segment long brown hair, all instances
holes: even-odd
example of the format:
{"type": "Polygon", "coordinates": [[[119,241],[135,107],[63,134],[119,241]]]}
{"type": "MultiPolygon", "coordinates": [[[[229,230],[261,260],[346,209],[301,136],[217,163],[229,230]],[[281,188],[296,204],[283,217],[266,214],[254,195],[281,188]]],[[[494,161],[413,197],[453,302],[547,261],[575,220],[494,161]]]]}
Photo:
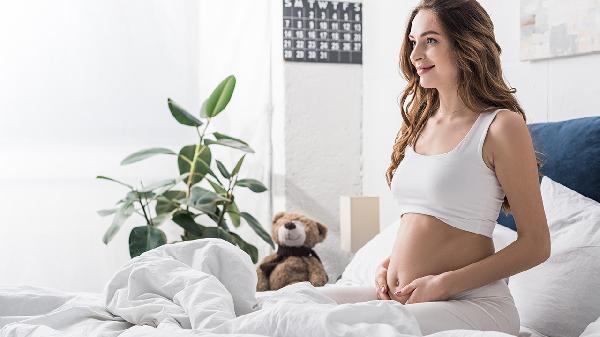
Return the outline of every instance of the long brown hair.
{"type": "MultiPolygon", "coordinates": [[[[475,0],[423,0],[410,14],[399,56],[399,66],[405,78],[408,82],[400,100],[400,112],[404,122],[395,139],[390,164],[386,172],[386,178],[389,188],[396,169],[404,157],[406,145],[413,144],[423,129],[428,119],[439,107],[439,95],[435,88],[424,88],[419,85],[419,79],[410,59],[412,47],[409,37],[413,20],[420,10],[430,10],[436,15],[449,38],[456,59],[458,71],[458,94],[469,110],[482,111],[489,107],[494,107],[508,109],[518,113],[526,120],[525,113],[514,95],[516,89],[508,86],[503,79],[500,56],[502,47],[495,40],[493,23],[484,8],[475,0]]],[[[510,211],[509,200],[505,197],[502,206],[505,213],[510,211]]],[[[536,155],[538,171],[541,163],[536,155]]]]}

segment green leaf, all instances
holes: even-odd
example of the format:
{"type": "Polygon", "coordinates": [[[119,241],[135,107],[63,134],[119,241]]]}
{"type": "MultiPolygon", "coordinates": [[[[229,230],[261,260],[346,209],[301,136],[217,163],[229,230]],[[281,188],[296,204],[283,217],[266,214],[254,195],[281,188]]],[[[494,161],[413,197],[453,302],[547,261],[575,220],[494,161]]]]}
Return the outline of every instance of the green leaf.
{"type": "Polygon", "coordinates": [[[234,201],[229,206],[227,210],[227,213],[233,224],[236,228],[240,226],[240,213],[238,208],[234,201]]]}
{"type": "Polygon", "coordinates": [[[133,214],[135,208],[134,207],[133,200],[129,200],[123,204],[115,214],[112,224],[106,232],[103,237],[103,241],[106,245],[109,243],[125,221],[133,214]]]}
{"type": "Polygon", "coordinates": [[[235,242],[232,242],[235,244],[248,254],[251,258],[252,261],[255,265],[258,261],[258,249],[254,246],[248,243],[240,237],[240,236],[233,232],[229,232],[230,235],[234,238],[235,242]]]}
{"type": "Polygon", "coordinates": [[[218,218],[218,209],[216,205],[212,204],[200,204],[191,206],[190,207],[199,211],[207,215],[216,222],[218,218]]]}
{"type": "Polygon", "coordinates": [[[215,191],[217,193],[222,196],[227,197],[227,191],[225,187],[218,183],[216,183],[211,180],[207,178],[208,179],[206,179],[213,188],[215,191]]]}
{"type": "Polygon", "coordinates": [[[231,232],[219,227],[206,227],[204,232],[202,236],[204,238],[208,237],[213,238],[219,238],[229,242],[237,246],[248,254],[253,262],[255,264],[258,260],[258,251],[255,246],[252,245],[243,240],[240,236],[233,232],[231,232]]]}
{"type": "Polygon", "coordinates": [[[218,86],[214,89],[212,93],[204,102],[201,107],[200,116],[206,118],[211,118],[216,116],[226,107],[230,100],[235,87],[236,81],[235,77],[232,74],[220,82],[218,86]]]}
{"type": "Polygon", "coordinates": [[[223,184],[221,182],[213,170],[211,170],[208,164],[204,162],[201,158],[198,158],[197,163],[201,165],[202,167],[202,172],[204,172],[204,170],[210,175],[216,179],[219,184],[223,184]]]}
{"type": "Polygon", "coordinates": [[[193,214],[187,211],[178,211],[173,214],[172,219],[175,223],[190,233],[199,237],[203,237],[205,230],[209,227],[206,227],[195,222],[194,219],[193,214]]]}
{"type": "Polygon", "coordinates": [[[151,191],[140,191],[134,190],[129,192],[126,196],[126,200],[129,201],[138,201],[143,202],[144,200],[142,199],[151,199],[155,197],[155,193],[151,191]]]}
{"type": "MultiPolygon", "coordinates": [[[[193,174],[191,185],[193,185],[201,181],[207,173],[214,175],[208,166],[211,161],[212,157],[211,153],[210,148],[206,146],[201,145],[201,150],[200,154],[197,158],[193,174]]],[[[180,173],[181,174],[189,173],[190,175],[191,165],[190,164],[193,160],[196,148],[196,145],[189,145],[183,147],[180,151],[178,161],[178,165],[180,173]],[[188,159],[187,161],[180,157],[184,157],[188,159]]]]}
{"type": "Polygon", "coordinates": [[[237,181],[236,181],[235,185],[237,186],[246,187],[253,191],[253,192],[260,193],[266,191],[267,189],[261,182],[255,179],[241,179],[237,181]]]}
{"type": "Polygon", "coordinates": [[[168,105],[172,115],[180,124],[197,127],[198,127],[204,124],[197,118],[186,111],[173,101],[172,99],[168,98],[168,105]]]}
{"type": "Polygon", "coordinates": [[[185,198],[186,194],[186,192],[185,191],[177,190],[169,190],[171,191],[166,191],[162,196],[171,200],[179,200],[185,198]]]}
{"type": "Polygon", "coordinates": [[[171,190],[165,192],[157,197],[157,201],[156,203],[155,210],[157,214],[169,213],[176,209],[181,203],[181,199],[184,199],[186,196],[186,192],[177,190],[171,190]]]}
{"type": "Polygon", "coordinates": [[[228,135],[221,133],[217,132],[213,132],[212,135],[218,140],[232,140],[236,142],[240,143],[249,147],[248,143],[240,139],[232,137],[228,135]]]}
{"type": "Polygon", "coordinates": [[[159,195],[163,193],[167,190],[171,188],[176,185],[177,182],[176,179],[165,179],[149,185],[144,187],[143,189],[139,190],[139,192],[143,193],[150,192],[154,192],[155,195],[159,195]],[[156,192],[154,191],[157,190],[156,192]]]}
{"type": "Polygon", "coordinates": [[[167,214],[171,212],[179,207],[180,203],[175,201],[167,201],[160,198],[158,198],[156,203],[155,210],[156,214],[167,214]]]}
{"type": "Polygon", "coordinates": [[[178,211],[173,214],[172,220],[187,231],[186,235],[182,236],[182,240],[192,240],[206,238],[219,238],[227,241],[237,246],[247,253],[248,253],[254,263],[257,263],[258,259],[258,250],[252,245],[243,240],[240,236],[233,232],[227,231],[219,227],[209,227],[198,224],[194,220],[194,215],[187,211],[178,211]]]}
{"type": "Polygon", "coordinates": [[[157,214],[157,216],[151,219],[152,223],[154,226],[158,226],[162,224],[165,221],[170,218],[171,213],[169,212],[165,213],[157,214]]]}
{"type": "Polygon", "coordinates": [[[112,178],[111,178],[104,176],[98,176],[95,178],[100,179],[107,180],[118,183],[119,184],[123,185],[133,190],[133,187],[130,185],[119,181],[112,178]]]}
{"type": "Polygon", "coordinates": [[[229,225],[227,224],[227,220],[224,216],[219,223],[219,219],[218,219],[214,221],[217,226],[227,231],[229,231],[229,225]]]}
{"type": "Polygon", "coordinates": [[[270,235],[267,232],[254,217],[250,214],[246,212],[241,212],[240,215],[250,226],[258,236],[266,242],[270,244],[270,246],[274,249],[275,247],[270,235]]]}
{"type": "Polygon", "coordinates": [[[219,201],[230,201],[228,199],[208,190],[196,185],[191,188],[191,192],[189,198],[188,203],[190,206],[197,207],[201,205],[215,205],[219,201]]]}
{"type": "Polygon", "coordinates": [[[229,179],[231,176],[229,172],[227,170],[222,162],[218,160],[216,160],[217,166],[220,172],[224,178],[229,179]]]}
{"type": "Polygon", "coordinates": [[[99,215],[102,217],[103,217],[114,214],[115,213],[118,211],[118,208],[114,208],[112,209],[108,209],[98,210],[97,213],[99,215]]]}
{"type": "Polygon", "coordinates": [[[245,241],[238,235],[236,233],[227,231],[222,228],[218,227],[204,227],[202,230],[202,234],[191,232],[186,236],[182,237],[183,240],[192,240],[206,238],[218,238],[229,242],[235,245],[249,255],[253,263],[258,263],[258,251],[256,247],[250,244],[245,241]]]}
{"type": "Polygon", "coordinates": [[[196,217],[204,214],[209,216],[210,219],[214,221],[215,224],[217,224],[220,212],[219,208],[215,205],[210,204],[212,205],[201,205],[203,206],[199,208],[195,208],[204,213],[195,215],[196,217]]]}
{"type": "Polygon", "coordinates": [[[161,230],[157,228],[148,226],[142,226],[138,227],[135,227],[131,230],[129,238],[129,249],[131,258],[138,256],[147,251],[153,249],[162,245],[166,244],[167,240],[165,233],[161,230]]]}
{"type": "Polygon", "coordinates": [[[121,165],[125,165],[140,161],[159,154],[163,154],[176,155],[176,153],[169,149],[165,148],[151,148],[149,149],[142,150],[129,155],[121,161],[121,165]]]}
{"type": "Polygon", "coordinates": [[[254,153],[254,150],[249,147],[249,146],[239,142],[235,140],[227,139],[214,140],[207,138],[204,139],[204,144],[208,146],[213,144],[225,146],[238,149],[249,153],[254,153]]]}
{"type": "Polygon", "coordinates": [[[245,153],[238,161],[231,173],[232,176],[234,176],[238,174],[241,167],[243,161],[245,157],[245,153]]]}
{"type": "Polygon", "coordinates": [[[190,174],[185,173],[177,177],[169,179],[162,180],[147,186],[143,189],[138,192],[153,192],[156,196],[161,195],[170,189],[183,180],[190,174]]]}

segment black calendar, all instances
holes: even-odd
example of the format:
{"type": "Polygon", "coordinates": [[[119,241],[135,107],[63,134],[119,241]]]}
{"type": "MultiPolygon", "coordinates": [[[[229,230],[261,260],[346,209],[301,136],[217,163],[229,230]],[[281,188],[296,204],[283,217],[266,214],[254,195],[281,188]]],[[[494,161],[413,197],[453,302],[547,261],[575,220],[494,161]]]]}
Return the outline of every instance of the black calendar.
{"type": "Polygon", "coordinates": [[[303,0],[283,0],[283,55],[285,61],[362,64],[362,3],[335,1],[303,0]]]}

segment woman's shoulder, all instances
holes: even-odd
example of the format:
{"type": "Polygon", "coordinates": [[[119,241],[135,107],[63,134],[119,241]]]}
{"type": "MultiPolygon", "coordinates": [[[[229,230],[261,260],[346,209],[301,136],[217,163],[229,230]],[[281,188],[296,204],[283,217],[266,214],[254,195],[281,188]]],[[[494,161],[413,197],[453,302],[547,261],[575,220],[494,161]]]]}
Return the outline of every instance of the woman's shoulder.
{"type": "Polygon", "coordinates": [[[488,133],[492,133],[491,136],[502,137],[509,137],[512,133],[527,130],[527,126],[523,117],[520,113],[507,109],[496,109],[496,115],[489,128],[488,133]]]}
{"type": "Polygon", "coordinates": [[[488,131],[486,142],[489,142],[489,148],[491,151],[493,157],[499,157],[504,154],[516,151],[526,150],[531,140],[530,134],[523,116],[519,113],[508,109],[498,109],[494,119],[490,125],[488,131]]]}

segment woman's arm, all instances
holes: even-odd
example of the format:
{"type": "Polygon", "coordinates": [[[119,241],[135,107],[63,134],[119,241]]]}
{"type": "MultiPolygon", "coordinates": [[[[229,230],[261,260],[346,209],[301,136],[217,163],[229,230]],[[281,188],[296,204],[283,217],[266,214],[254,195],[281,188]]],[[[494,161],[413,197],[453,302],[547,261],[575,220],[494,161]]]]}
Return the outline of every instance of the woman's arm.
{"type": "Polygon", "coordinates": [[[495,122],[491,124],[486,140],[489,144],[496,175],[509,201],[517,226],[518,239],[502,250],[486,258],[457,270],[447,272],[443,274],[444,282],[448,288],[449,296],[465,290],[476,288],[497,280],[508,277],[531,268],[543,262],[549,257],[551,248],[549,231],[541,197],[535,154],[531,137],[528,129],[522,117],[518,114],[508,110],[497,113],[495,122]]]}

